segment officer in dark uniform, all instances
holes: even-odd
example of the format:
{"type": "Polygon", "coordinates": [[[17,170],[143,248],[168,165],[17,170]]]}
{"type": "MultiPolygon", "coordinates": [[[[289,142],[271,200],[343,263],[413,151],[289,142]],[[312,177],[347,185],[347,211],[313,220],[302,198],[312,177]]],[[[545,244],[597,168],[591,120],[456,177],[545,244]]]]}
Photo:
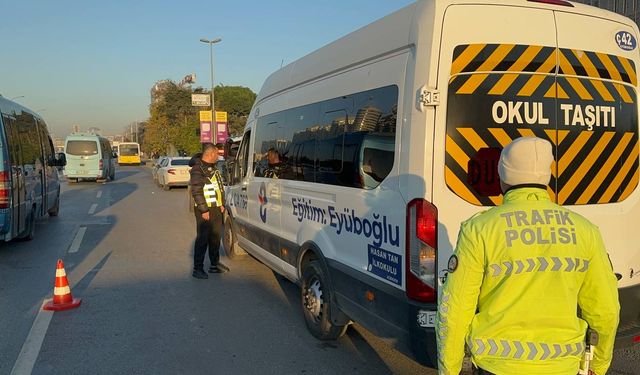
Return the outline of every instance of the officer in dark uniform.
{"type": "Polygon", "coordinates": [[[195,213],[197,228],[197,235],[194,246],[194,264],[193,277],[200,279],[207,279],[208,275],[204,272],[204,258],[208,247],[210,263],[209,273],[221,273],[230,270],[219,262],[219,250],[223,225],[224,199],[224,193],[223,180],[220,172],[216,166],[218,159],[218,148],[212,144],[205,144],[201,155],[194,156],[189,163],[191,167],[189,184],[195,204],[194,214],[195,213]]]}

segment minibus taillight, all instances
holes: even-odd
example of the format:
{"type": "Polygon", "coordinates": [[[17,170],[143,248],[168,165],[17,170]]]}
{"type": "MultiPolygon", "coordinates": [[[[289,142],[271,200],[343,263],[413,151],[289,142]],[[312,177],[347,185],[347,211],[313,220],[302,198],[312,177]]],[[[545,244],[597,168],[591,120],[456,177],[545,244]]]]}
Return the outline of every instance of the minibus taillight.
{"type": "Polygon", "coordinates": [[[99,170],[102,170],[103,168],[103,160],[99,160],[99,170]]]}
{"type": "Polygon", "coordinates": [[[540,3],[552,5],[556,5],[565,6],[574,7],[574,5],[567,1],[563,0],[529,0],[527,1],[538,3],[540,3]]]}
{"type": "Polygon", "coordinates": [[[437,243],[437,207],[423,199],[414,199],[408,204],[407,209],[406,274],[406,295],[411,299],[422,302],[436,302],[436,265],[437,243]]]}
{"type": "Polygon", "coordinates": [[[8,171],[2,171],[0,174],[0,209],[4,209],[9,208],[10,197],[11,193],[11,188],[10,175],[8,171]]]}

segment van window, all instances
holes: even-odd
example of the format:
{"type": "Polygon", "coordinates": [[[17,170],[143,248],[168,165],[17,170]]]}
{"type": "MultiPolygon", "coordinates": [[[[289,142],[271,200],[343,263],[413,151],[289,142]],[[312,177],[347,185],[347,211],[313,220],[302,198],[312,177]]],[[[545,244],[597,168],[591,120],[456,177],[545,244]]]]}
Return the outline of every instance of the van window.
{"type": "Polygon", "coordinates": [[[445,180],[449,189],[465,201],[478,206],[499,205],[502,199],[497,167],[501,149],[518,137],[534,136],[548,140],[554,147],[555,160],[548,189],[551,199],[562,205],[604,204],[624,201],[638,187],[638,120],[636,68],[632,60],[625,57],[590,51],[578,51],[550,46],[506,45],[513,49],[488,73],[480,67],[493,55],[492,51],[505,45],[482,44],[457,46],[454,52],[447,97],[445,180]],[[525,57],[533,62],[519,65],[515,62],[525,57]],[[463,52],[476,49],[483,51],[472,56],[463,52]]]}
{"type": "Polygon", "coordinates": [[[251,131],[247,131],[243,137],[238,149],[237,158],[233,165],[233,172],[231,184],[234,184],[238,182],[246,176],[248,168],[249,148],[249,144],[251,137],[251,131]]]}
{"type": "Polygon", "coordinates": [[[254,152],[255,176],[295,180],[358,188],[376,188],[390,172],[394,163],[398,94],[398,87],[393,85],[339,97],[263,116],[257,120],[254,152]],[[384,138],[384,148],[369,147],[367,164],[364,168],[365,146],[369,139],[384,138]],[[276,168],[270,168],[266,159],[270,148],[277,152],[279,161],[276,168]]]}
{"type": "Polygon", "coordinates": [[[67,143],[65,153],[76,156],[81,156],[94,155],[98,154],[98,149],[96,141],[74,140],[69,140],[67,143]]]}
{"type": "Polygon", "coordinates": [[[22,158],[20,144],[18,134],[17,136],[16,122],[14,117],[5,115],[3,113],[2,117],[9,150],[10,160],[14,167],[18,167],[22,165],[22,158]]]}
{"type": "Polygon", "coordinates": [[[171,163],[172,166],[186,166],[189,164],[189,160],[187,159],[179,159],[175,160],[172,160],[171,163]]]}
{"type": "Polygon", "coordinates": [[[363,149],[363,161],[362,169],[365,174],[371,177],[375,181],[379,183],[389,174],[393,166],[393,151],[389,151],[382,149],[368,147],[363,149]]]}
{"type": "Polygon", "coordinates": [[[22,158],[24,164],[35,168],[36,161],[40,153],[40,146],[38,133],[36,125],[36,119],[32,114],[23,111],[16,115],[17,128],[21,144],[22,158]]]}

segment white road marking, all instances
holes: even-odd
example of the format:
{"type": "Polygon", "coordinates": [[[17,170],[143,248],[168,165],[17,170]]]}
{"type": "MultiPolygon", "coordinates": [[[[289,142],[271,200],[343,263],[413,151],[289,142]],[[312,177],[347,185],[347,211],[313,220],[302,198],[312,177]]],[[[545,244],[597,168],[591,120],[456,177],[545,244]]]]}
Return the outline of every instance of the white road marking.
{"type": "Polygon", "coordinates": [[[102,197],[102,192],[101,190],[97,192],[97,194],[96,198],[98,198],[98,199],[102,197]]]}
{"type": "Polygon", "coordinates": [[[84,236],[86,232],[87,228],[86,226],[83,226],[79,228],[79,229],[68,251],[70,253],[76,253],[79,249],[84,236]]]}
{"type": "Polygon", "coordinates": [[[95,212],[97,208],[98,204],[94,203],[90,208],[88,213],[89,215],[93,215],[95,212]]]}
{"type": "MultiPolygon", "coordinates": [[[[49,325],[53,316],[53,311],[45,311],[41,307],[34,321],[30,331],[24,343],[11,372],[11,375],[28,375],[32,373],[36,361],[39,355],[45,335],[46,335],[49,325]]],[[[48,300],[44,300],[42,306],[49,301],[48,300]]]]}

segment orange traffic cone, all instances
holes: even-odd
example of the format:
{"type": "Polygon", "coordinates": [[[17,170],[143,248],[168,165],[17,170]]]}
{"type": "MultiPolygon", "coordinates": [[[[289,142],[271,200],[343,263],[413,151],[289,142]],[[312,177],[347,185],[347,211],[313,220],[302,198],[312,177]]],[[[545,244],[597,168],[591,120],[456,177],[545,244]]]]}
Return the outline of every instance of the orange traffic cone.
{"type": "Polygon", "coordinates": [[[78,307],[81,304],[82,300],[78,298],[73,298],[71,292],[62,260],[58,260],[57,265],[53,299],[44,305],[43,309],[53,311],[62,311],[78,307]]]}

